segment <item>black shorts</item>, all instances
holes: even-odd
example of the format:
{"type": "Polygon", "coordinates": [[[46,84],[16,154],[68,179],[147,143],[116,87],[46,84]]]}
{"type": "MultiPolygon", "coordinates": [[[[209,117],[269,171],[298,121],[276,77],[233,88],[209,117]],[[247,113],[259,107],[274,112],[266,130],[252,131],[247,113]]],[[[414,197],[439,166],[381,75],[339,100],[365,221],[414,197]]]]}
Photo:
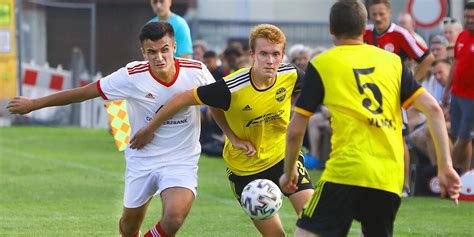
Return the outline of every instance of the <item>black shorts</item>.
{"type": "Polygon", "coordinates": [[[380,236],[392,236],[393,232],[393,223],[401,201],[400,197],[393,193],[376,189],[347,185],[337,184],[324,181],[320,181],[317,185],[316,189],[311,199],[305,206],[302,213],[297,222],[297,226],[321,236],[346,236],[354,219],[361,222],[362,230],[365,237],[380,236]]]}
{"type": "MultiPolygon", "coordinates": [[[[279,186],[279,179],[283,173],[284,169],[284,159],[270,168],[266,170],[256,174],[245,176],[240,176],[236,175],[227,168],[228,180],[229,178],[231,188],[234,193],[235,198],[240,202],[240,197],[243,190],[246,185],[252,181],[258,179],[268,179],[272,181],[279,186]]],[[[297,162],[297,169],[299,174],[298,183],[297,182],[298,188],[296,192],[307,189],[314,189],[314,186],[304,165],[304,157],[300,155],[297,162]]],[[[286,196],[292,195],[284,192],[282,193],[286,196]]]]}

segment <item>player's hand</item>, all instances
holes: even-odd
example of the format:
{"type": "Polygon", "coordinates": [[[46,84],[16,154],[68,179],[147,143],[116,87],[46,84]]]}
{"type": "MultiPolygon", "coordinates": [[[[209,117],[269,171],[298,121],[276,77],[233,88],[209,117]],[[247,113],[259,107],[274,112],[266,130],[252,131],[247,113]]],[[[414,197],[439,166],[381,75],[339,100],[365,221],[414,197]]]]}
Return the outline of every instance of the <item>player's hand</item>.
{"type": "Polygon", "coordinates": [[[288,193],[292,193],[296,192],[297,188],[298,174],[295,169],[295,171],[288,174],[289,173],[285,173],[280,177],[279,182],[281,188],[283,192],[288,193]]]}
{"type": "Polygon", "coordinates": [[[248,141],[238,139],[234,139],[231,142],[234,147],[245,152],[246,156],[250,157],[256,154],[256,150],[252,143],[248,141]]]}
{"type": "Polygon", "coordinates": [[[130,141],[130,148],[133,149],[139,149],[143,148],[146,144],[150,143],[154,137],[154,132],[146,128],[148,127],[144,127],[137,131],[130,141]]]}
{"type": "Polygon", "coordinates": [[[438,177],[441,197],[443,198],[447,196],[448,197],[453,201],[456,206],[458,205],[458,199],[460,192],[461,187],[462,185],[461,180],[458,174],[453,168],[452,166],[448,166],[438,172],[438,177]]]}
{"type": "Polygon", "coordinates": [[[18,97],[14,97],[8,104],[7,107],[6,107],[11,114],[26,114],[34,110],[34,101],[26,97],[20,96],[16,96],[18,97]]]}

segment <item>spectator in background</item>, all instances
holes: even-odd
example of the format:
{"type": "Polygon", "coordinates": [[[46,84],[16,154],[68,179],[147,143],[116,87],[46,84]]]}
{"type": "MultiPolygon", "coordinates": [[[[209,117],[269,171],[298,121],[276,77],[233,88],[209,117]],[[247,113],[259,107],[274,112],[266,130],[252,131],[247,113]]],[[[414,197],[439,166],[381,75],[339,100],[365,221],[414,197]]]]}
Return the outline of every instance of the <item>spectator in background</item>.
{"type": "Polygon", "coordinates": [[[405,61],[408,58],[414,59],[418,64],[414,72],[415,78],[418,82],[425,78],[434,60],[434,56],[405,29],[390,21],[392,14],[390,0],[370,0],[368,6],[369,18],[372,23],[367,26],[364,36],[364,41],[367,43],[397,54],[405,61]]]}
{"type": "Polygon", "coordinates": [[[431,39],[429,48],[435,59],[436,60],[443,59],[448,57],[448,54],[447,49],[449,45],[449,41],[448,40],[445,36],[441,35],[436,35],[431,38],[431,39]]]}
{"type": "Polygon", "coordinates": [[[207,50],[208,52],[208,46],[206,42],[202,40],[198,40],[193,43],[193,48],[192,46],[193,52],[193,59],[203,62],[204,62],[204,55],[207,50]]]}
{"type": "Polygon", "coordinates": [[[149,22],[165,21],[171,24],[174,29],[175,35],[175,39],[177,46],[177,48],[173,55],[176,57],[189,58],[193,55],[192,47],[192,43],[190,29],[185,19],[171,11],[172,0],[149,0],[153,11],[157,16],[149,20],[149,22]]]}
{"type": "Polygon", "coordinates": [[[238,49],[233,47],[229,47],[225,49],[224,54],[224,63],[223,61],[225,75],[228,75],[238,70],[239,68],[238,62],[241,56],[242,56],[242,52],[238,49]]]}
{"type": "Polygon", "coordinates": [[[214,51],[210,50],[206,52],[205,52],[203,56],[203,61],[215,79],[217,81],[223,79],[223,78],[225,75],[224,69],[222,66],[218,65],[218,57],[216,53],[214,51]]]}
{"type": "Polygon", "coordinates": [[[453,18],[446,18],[443,22],[443,28],[444,36],[448,39],[449,43],[449,45],[454,45],[458,36],[463,29],[463,28],[460,22],[457,20],[453,18]]]}
{"type": "Polygon", "coordinates": [[[306,70],[307,65],[311,58],[311,53],[312,53],[310,48],[301,44],[295,44],[290,48],[288,52],[289,56],[289,62],[293,64],[300,69],[304,71],[306,70]]]}
{"type": "Polygon", "coordinates": [[[454,163],[464,172],[469,171],[471,167],[472,153],[472,134],[474,127],[474,69],[473,65],[474,59],[474,2],[469,2],[465,4],[464,11],[465,29],[459,34],[454,47],[454,56],[453,68],[444,91],[442,100],[443,106],[448,104],[449,91],[451,94],[450,111],[451,125],[451,134],[455,141],[453,151],[453,155],[454,163]]]}
{"type": "Polygon", "coordinates": [[[416,26],[411,15],[407,12],[403,12],[399,14],[397,24],[402,27],[406,29],[407,31],[413,35],[416,40],[424,46],[427,47],[427,45],[425,41],[422,36],[421,36],[415,32],[415,26],[416,26]]]}
{"type": "MultiPolygon", "coordinates": [[[[448,55],[447,52],[447,48],[449,44],[448,40],[444,36],[440,35],[435,35],[430,42],[430,50],[436,60],[446,59],[448,55]]],[[[421,82],[421,85],[432,95],[433,95],[438,102],[441,102],[442,91],[441,93],[443,86],[436,80],[434,73],[431,73],[426,79],[421,82]]]]}
{"type": "Polygon", "coordinates": [[[432,94],[435,99],[440,103],[441,103],[443,92],[447,84],[452,65],[448,58],[441,58],[436,60],[433,64],[432,69],[432,73],[434,78],[440,86],[436,88],[433,94],[432,94]]]}

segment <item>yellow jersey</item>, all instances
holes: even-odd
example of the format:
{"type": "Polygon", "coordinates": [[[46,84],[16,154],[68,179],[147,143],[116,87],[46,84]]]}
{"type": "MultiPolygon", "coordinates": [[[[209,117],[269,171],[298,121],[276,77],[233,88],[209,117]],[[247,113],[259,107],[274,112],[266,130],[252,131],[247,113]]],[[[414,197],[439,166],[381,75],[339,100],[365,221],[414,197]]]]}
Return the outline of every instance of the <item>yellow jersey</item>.
{"type": "Polygon", "coordinates": [[[423,90],[415,81],[410,71],[403,65],[399,56],[370,45],[362,44],[358,45],[346,45],[338,46],[312,59],[306,73],[302,92],[296,104],[295,112],[310,117],[320,104],[325,104],[331,114],[331,125],[333,132],[331,139],[332,150],[321,180],[342,184],[373,188],[390,192],[401,195],[404,170],[401,107],[407,108],[412,102],[423,90]]]}
{"type": "Polygon", "coordinates": [[[251,78],[251,68],[243,68],[227,76],[222,80],[209,85],[200,87],[195,89],[195,98],[199,103],[223,109],[227,123],[238,138],[249,141],[255,146],[256,152],[255,156],[247,157],[243,151],[236,148],[226,139],[223,151],[223,157],[228,167],[234,174],[242,176],[255,174],[270,168],[284,158],[286,133],[289,122],[291,110],[291,98],[293,93],[299,90],[304,73],[291,64],[281,64],[278,69],[277,75],[273,85],[263,90],[255,88],[251,78]]]}

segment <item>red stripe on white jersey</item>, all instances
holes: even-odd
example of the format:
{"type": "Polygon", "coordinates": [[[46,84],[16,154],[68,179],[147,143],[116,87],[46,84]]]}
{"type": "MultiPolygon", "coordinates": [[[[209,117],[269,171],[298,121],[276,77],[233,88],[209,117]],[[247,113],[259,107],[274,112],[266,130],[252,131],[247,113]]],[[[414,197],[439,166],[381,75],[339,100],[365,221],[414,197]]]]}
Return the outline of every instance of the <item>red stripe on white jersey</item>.
{"type": "Polygon", "coordinates": [[[129,70],[134,70],[142,68],[148,67],[149,64],[147,63],[141,63],[143,64],[138,64],[132,67],[126,69],[129,70]]]}
{"type": "Polygon", "coordinates": [[[195,60],[180,58],[178,60],[179,62],[188,63],[200,64],[200,62],[195,60]]]}
{"type": "Polygon", "coordinates": [[[131,75],[135,74],[149,71],[149,69],[147,68],[144,69],[130,72],[129,70],[129,75],[131,75]]]}
{"type": "Polygon", "coordinates": [[[181,64],[180,66],[183,68],[192,68],[201,69],[203,68],[199,65],[185,65],[181,64]]]}
{"type": "Polygon", "coordinates": [[[415,54],[419,57],[420,57],[425,53],[423,49],[420,48],[417,44],[416,40],[413,35],[412,35],[405,29],[397,25],[393,28],[393,31],[398,32],[403,36],[413,50],[415,54]]]}
{"type": "Polygon", "coordinates": [[[149,66],[144,67],[138,68],[132,70],[128,70],[128,72],[129,74],[140,71],[147,70],[149,69],[149,66]]]}

